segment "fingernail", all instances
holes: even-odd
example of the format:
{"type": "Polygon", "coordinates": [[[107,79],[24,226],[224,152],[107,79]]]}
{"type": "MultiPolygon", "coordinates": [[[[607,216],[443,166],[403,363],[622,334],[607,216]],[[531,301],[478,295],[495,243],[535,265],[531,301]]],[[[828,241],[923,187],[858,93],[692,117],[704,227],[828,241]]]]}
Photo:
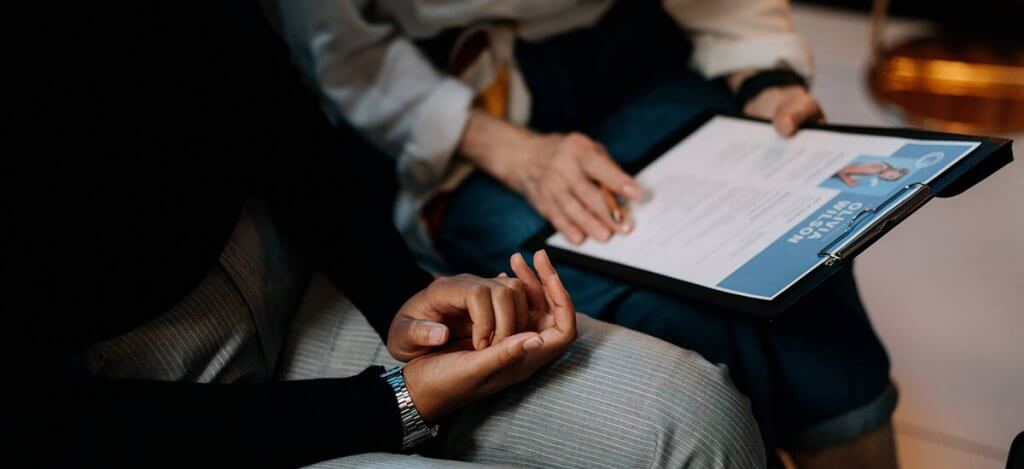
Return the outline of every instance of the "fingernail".
{"type": "Polygon", "coordinates": [[[611,234],[609,231],[603,231],[599,233],[599,238],[602,242],[610,240],[611,234]]]}
{"type": "Polygon", "coordinates": [[[428,335],[428,339],[431,344],[439,345],[445,342],[446,338],[447,331],[447,327],[442,325],[433,325],[429,327],[428,335]]]}
{"type": "Polygon", "coordinates": [[[633,223],[630,221],[625,221],[617,226],[618,230],[622,233],[628,233],[632,231],[633,227],[633,223]]]}
{"type": "Polygon", "coordinates": [[[542,340],[538,337],[533,337],[524,342],[523,347],[524,350],[529,351],[535,350],[541,348],[543,344],[542,340]]]}
{"type": "Polygon", "coordinates": [[[637,185],[631,184],[625,184],[622,189],[622,193],[631,199],[636,199],[641,197],[642,193],[637,185]]]}

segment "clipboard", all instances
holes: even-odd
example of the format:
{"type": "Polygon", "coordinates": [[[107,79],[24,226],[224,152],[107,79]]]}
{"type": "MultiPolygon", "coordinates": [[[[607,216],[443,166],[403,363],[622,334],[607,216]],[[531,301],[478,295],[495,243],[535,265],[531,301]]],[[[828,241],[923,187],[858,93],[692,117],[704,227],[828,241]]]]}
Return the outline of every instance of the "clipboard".
{"type": "MultiPolygon", "coordinates": [[[[825,261],[770,300],[744,296],[710,288],[667,276],[548,245],[545,241],[556,231],[549,224],[524,243],[524,247],[531,250],[546,249],[553,258],[631,283],[714,305],[728,310],[766,319],[778,318],[788,308],[846,266],[858,255],[900,223],[934,198],[948,198],[962,193],[1013,161],[1011,139],[971,136],[903,128],[883,128],[824,124],[804,127],[842,133],[897,137],[911,139],[980,142],[976,148],[927,184],[917,183],[907,185],[876,206],[863,208],[847,224],[818,254],[825,261]],[[885,215],[873,218],[868,215],[880,212],[885,215]]],[[[629,173],[636,174],[715,116],[719,115],[759,122],[767,121],[745,116],[709,112],[683,125],[656,144],[636,163],[623,168],[629,173]]]]}

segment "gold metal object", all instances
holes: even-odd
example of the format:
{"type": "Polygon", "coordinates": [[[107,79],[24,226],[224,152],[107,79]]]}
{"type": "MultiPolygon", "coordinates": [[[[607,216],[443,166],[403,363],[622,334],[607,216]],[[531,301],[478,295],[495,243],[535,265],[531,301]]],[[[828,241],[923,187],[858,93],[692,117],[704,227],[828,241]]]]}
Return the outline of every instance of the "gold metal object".
{"type": "Polygon", "coordinates": [[[959,132],[1003,133],[1024,129],[1024,44],[1014,44],[978,37],[957,38],[940,35],[924,36],[889,46],[885,45],[884,34],[889,0],[875,0],[872,12],[871,42],[872,60],[867,79],[873,97],[881,104],[895,111],[911,124],[932,129],[959,132]]]}

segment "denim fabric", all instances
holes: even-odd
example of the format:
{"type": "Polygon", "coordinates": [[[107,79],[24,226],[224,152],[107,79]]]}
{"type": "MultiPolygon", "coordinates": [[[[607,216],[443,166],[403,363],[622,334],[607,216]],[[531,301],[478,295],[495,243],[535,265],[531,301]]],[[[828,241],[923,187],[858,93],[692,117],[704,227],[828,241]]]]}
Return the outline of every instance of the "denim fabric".
{"type": "MultiPolygon", "coordinates": [[[[792,308],[781,320],[767,322],[628,284],[567,265],[557,265],[579,311],[659,337],[699,353],[712,362],[727,364],[735,384],[749,397],[768,446],[814,451],[858,436],[888,422],[895,405],[895,392],[890,383],[888,358],[862,307],[851,271],[843,271],[792,308]]],[[[723,84],[700,77],[686,65],[689,46],[685,35],[652,3],[622,2],[596,26],[533,43],[519,42],[515,52],[533,98],[530,128],[543,132],[580,131],[603,143],[619,164],[628,164],[680,125],[708,110],[737,112],[737,104],[723,84]]],[[[507,269],[509,256],[546,223],[520,195],[478,170],[454,193],[437,240],[437,248],[454,269],[492,276],[507,269]]]]}

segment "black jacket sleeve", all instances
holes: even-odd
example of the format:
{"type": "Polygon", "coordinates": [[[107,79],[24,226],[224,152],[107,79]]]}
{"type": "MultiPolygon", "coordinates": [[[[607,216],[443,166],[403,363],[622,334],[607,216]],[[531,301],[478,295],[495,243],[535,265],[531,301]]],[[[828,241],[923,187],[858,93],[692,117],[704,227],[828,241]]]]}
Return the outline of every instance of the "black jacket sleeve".
{"type": "Polygon", "coordinates": [[[272,181],[263,199],[270,207],[275,225],[296,244],[313,267],[324,272],[343,293],[357,306],[385,342],[392,318],[406,300],[429,285],[434,277],[419,268],[389,218],[391,210],[379,195],[380,191],[368,184],[362,159],[387,158],[347,126],[335,130],[321,113],[308,111],[318,109],[315,96],[300,83],[295,68],[282,68],[286,76],[278,80],[279,86],[267,94],[267,105],[272,107],[271,115],[281,117],[266,132],[279,135],[275,142],[284,146],[266,169],[268,173],[264,180],[272,181]]]}
{"type": "Polygon", "coordinates": [[[259,103],[250,113],[266,117],[251,124],[271,140],[266,144],[271,153],[257,179],[269,182],[264,199],[270,206],[275,225],[297,245],[312,266],[326,273],[336,286],[356,305],[385,342],[392,318],[404,302],[431,282],[433,277],[418,266],[391,222],[391,210],[378,189],[367,184],[366,159],[387,158],[347,126],[335,129],[321,111],[317,96],[302,82],[299,71],[289,63],[287,49],[281,40],[262,33],[267,27],[252,21],[255,31],[238,36],[266,38],[260,43],[249,42],[238,44],[238,48],[259,51],[259,57],[249,67],[268,84],[254,91],[255,100],[243,103],[241,107],[259,103]]]}
{"type": "Polygon", "coordinates": [[[4,439],[17,459],[28,466],[81,467],[97,466],[180,467],[223,465],[234,467],[295,467],[350,454],[374,451],[398,451],[402,435],[396,402],[389,385],[378,377],[383,367],[372,367],[355,377],[258,384],[202,384],[174,382],[92,380],[79,382],[44,381],[47,386],[32,386],[32,394],[15,394],[4,406],[4,425],[10,427],[4,439]]]}
{"type": "Polygon", "coordinates": [[[14,235],[0,265],[3,326],[0,351],[7,364],[0,396],[0,453],[24,457],[34,465],[69,463],[78,466],[118,464],[193,466],[218,463],[263,466],[294,466],[357,452],[398,450],[402,433],[395,398],[375,367],[355,377],[280,383],[205,384],[98,380],[83,374],[76,358],[89,343],[123,332],[169,308],[202,278],[230,233],[242,199],[252,194],[265,199],[279,228],[355,302],[382,336],[400,305],[432,279],[416,265],[388,221],[387,210],[367,199],[363,181],[352,172],[351,152],[363,144],[332,129],[304,87],[254,1],[212,1],[141,2],[63,10],[62,21],[48,12],[39,12],[40,25],[33,25],[35,54],[46,59],[32,67],[32,84],[24,90],[36,105],[18,136],[33,144],[25,165],[4,162],[4,174],[20,184],[4,184],[4,232],[13,227],[14,235]]]}

